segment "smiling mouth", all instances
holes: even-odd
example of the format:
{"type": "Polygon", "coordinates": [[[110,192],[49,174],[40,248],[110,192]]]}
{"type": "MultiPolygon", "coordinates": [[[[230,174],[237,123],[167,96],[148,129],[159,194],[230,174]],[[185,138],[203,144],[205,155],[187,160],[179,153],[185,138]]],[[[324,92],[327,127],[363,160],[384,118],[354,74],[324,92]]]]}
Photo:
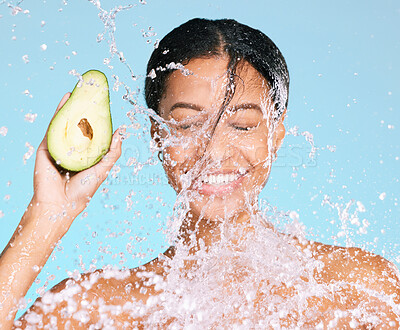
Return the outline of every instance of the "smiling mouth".
{"type": "Polygon", "coordinates": [[[198,188],[201,193],[207,195],[223,195],[231,192],[238,187],[239,187],[244,178],[247,173],[244,169],[240,171],[233,171],[222,173],[215,173],[204,175],[199,178],[199,183],[198,188]]]}
{"type": "Polygon", "coordinates": [[[228,184],[237,180],[241,175],[242,174],[236,173],[231,173],[223,174],[219,173],[221,174],[213,174],[207,175],[202,177],[202,183],[210,185],[215,185],[219,186],[228,184]]]}

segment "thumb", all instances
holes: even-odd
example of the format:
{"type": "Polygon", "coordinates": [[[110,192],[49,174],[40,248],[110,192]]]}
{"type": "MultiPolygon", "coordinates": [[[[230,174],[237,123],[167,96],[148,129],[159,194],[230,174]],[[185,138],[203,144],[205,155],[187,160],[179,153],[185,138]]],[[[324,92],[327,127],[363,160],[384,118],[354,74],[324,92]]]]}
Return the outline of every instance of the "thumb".
{"type": "MultiPolygon", "coordinates": [[[[71,95],[71,93],[69,92],[65,94],[58,105],[54,114],[50,122],[54,119],[55,116],[58,112],[64,105],[71,95]]],[[[47,148],[47,137],[49,126],[46,131],[45,135],[39,147],[40,148],[47,148]]]]}

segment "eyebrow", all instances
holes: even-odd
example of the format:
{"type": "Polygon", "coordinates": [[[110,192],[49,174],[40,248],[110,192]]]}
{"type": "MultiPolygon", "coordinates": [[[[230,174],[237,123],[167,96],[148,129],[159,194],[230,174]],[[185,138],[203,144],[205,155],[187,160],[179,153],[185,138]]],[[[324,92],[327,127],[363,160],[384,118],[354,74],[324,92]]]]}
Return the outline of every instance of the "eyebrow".
{"type": "MultiPolygon", "coordinates": [[[[182,102],[178,102],[173,105],[170,109],[170,114],[174,109],[179,108],[185,108],[192,109],[198,111],[202,111],[205,109],[204,108],[200,106],[195,104],[182,102]]],[[[261,107],[257,104],[253,103],[244,103],[234,106],[235,107],[228,109],[232,112],[235,112],[242,109],[254,109],[259,111],[262,112],[262,111],[261,107]]]]}
{"type": "Polygon", "coordinates": [[[200,106],[195,104],[182,102],[177,102],[179,103],[176,103],[171,107],[169,112],[171,113],[175,108],[185,108],[192,109],[198,111],[203,111],[204,109],[204,108],[200,106]]]}
{"type": "Polygon", "coordinates": [[[231,109],[230,110],[231,112],[235,112],[242,109],[254,109],[259,111],[262,112],[262,111],[261,107],[257,104],[253,103],[243,103],[245,104],[240,104],[235,106],[231,109]]]}

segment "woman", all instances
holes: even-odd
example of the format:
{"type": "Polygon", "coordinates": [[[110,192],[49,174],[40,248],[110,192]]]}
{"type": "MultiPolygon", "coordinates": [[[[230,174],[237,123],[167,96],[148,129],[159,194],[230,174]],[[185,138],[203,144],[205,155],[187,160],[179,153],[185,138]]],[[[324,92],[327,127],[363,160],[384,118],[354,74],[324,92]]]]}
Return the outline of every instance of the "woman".
{"type": "MultiPolygon", "coordinates": [[[[287,235],[277,232],[257,208],[257,197],[267,181],[272,163],[285,135],[283,123],[287,105],[289,78],[284,58],[272,41],[261,32],[231,20],[208,20],[194,19],[173,30],[160,43],[149,60],[146,82],[146,102],[157,113],[152,118],[151,132],[170,183],[178,194],[174,217],[170,224],[171,231],[176,230],[171,247],[157,258],[138,268],[121,272],[101,270],[64,280],[49,291],[14,325],[18,328],[36,327],[83,329],[116,328],[306,328],[397,328],[399,324],[400,286],[396,268],[383,258],[355,248],[341,248],[308,241],[300,235],[287,235]]],[[[19,299],[24,296],[57,243],[89,201],[121,153],[121,130],[116,130],[109,152],[100,163],[69,178],[59,174],[49,159],[45,137],[37,152],[34,182],[34,195],[16,231],[2,255],[0,268],[2,328],[11,328],[19,299]]],[[[66,93],[57,109],[65,103],[70,95],[66,93]]]]}

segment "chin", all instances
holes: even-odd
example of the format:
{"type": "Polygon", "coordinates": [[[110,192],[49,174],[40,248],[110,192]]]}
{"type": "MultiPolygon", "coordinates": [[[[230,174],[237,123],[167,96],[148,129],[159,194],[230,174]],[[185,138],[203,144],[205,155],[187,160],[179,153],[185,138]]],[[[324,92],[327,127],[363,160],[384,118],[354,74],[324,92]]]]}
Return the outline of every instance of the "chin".
{"type": "Polygon", "coordinates": [[[244,196],[236,196],[239,194],[234,194],[221,196],[213,195],[207,195],[197,194],[197,196],[191,201],[190,206],[192,212],[197,215],[207,219],[214,220],[230,218],[231,217],[245,209],[245,200],[244,196]]]}

